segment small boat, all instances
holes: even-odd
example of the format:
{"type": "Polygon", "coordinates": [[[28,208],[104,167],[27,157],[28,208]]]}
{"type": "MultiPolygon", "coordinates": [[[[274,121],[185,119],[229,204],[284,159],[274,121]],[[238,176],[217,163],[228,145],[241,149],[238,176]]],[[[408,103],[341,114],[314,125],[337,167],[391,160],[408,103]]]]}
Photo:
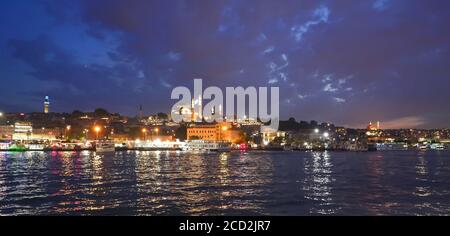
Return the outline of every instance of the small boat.
{"type": "Polygon", "coordinates": [[[115,143],[113,141],[109,140],[103,140],[96,142],[95,147],[95,151],[98,152],[114,152],[115,150],[115,143]]]}
{"type": "Polygon", "coordinates": [[[187,141],[183,148],[184,151],[210,151],[223,152],[227,152],[231,150],[231,143],[222,141],[216,141],[196,140],[190,140],[192,141],[187,141]]]}

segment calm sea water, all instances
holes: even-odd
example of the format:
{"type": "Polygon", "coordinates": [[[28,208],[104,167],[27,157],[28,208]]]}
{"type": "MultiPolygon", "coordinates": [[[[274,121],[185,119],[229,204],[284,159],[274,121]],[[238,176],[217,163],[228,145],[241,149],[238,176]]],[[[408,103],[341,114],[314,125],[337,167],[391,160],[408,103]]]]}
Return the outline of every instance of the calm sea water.
{"type": "Polygon", "coordinates": [[[59,152],[0,153],[0,215],[279,215],[450,215],[450,152],[418,152],[414,151],[388,152],[267,152],[191,154],[180,152],[145,152],[132,151],[106,154],[59,152]]]}

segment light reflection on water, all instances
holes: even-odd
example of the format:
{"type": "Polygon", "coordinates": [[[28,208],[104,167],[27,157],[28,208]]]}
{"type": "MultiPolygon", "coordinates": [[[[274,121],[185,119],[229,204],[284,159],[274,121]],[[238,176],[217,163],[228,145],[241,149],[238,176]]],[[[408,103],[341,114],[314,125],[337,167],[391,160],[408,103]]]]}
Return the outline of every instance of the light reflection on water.
{"type": "Polygon", "coordinates": [[[54,152],[0,153],[0,215],[44,215],[65,214],[90,215],[314,215],[450,215],[450,156],[448,152],[385,152],[363,153],[328,152],[243,152],[198,154],[179,152],[166,152],[134,151],[110,153],[97,153],[84,151],[79,153],[73,152],[54,152]]]}
{"type": "Polygon", "coordinates": [[[428,175],[429,174],[427,161],[423,155],[419,155],[417,164],[415,168],[416,170],[416,180],[418,180],[421,184],[417,186],[416,185],[416,190],[414,194],[421,197],[429,196],[431,193],[431,186],[426,185],[429,182],[428,175]]]}
{"type": "Polygon", "coordinates": [[[303,184],[303,189],[305,193],[305,198],[314,202],[311,209],[310,209],[309,213],[314,214],[333,214],[337,213],[338,209],[334,206],[333,197],[332,190],[333,192],[333,183],[335,180],[333,177],[333,165],[331,161],[329,152],[325,151],[326,152],[313,152],[311,158],[306,158],[305,161],[304,170],[305,176],[303,184]]]}

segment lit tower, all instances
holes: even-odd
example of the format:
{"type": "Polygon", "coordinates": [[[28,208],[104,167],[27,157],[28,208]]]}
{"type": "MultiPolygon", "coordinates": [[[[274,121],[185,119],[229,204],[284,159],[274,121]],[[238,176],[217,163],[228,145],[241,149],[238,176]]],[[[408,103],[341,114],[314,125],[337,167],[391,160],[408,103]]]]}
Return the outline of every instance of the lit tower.
{"type": "Polygon", "coordinates": [[[45,96],[44,103],[44,112],[45,114],[49,113],[49,104],[50,106],[49,97],[47,96],[45,96]]]}

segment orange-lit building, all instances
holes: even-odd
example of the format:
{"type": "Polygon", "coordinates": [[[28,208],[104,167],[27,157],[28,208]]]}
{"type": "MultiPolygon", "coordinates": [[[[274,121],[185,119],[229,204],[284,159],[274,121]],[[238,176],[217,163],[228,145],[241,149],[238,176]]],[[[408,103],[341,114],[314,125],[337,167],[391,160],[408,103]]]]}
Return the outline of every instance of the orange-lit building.
{"type": "Polygon", "coordinates": [[[380,128],[380,122],[376,122],[378,123],[375,125],[372,124],[372,122],[370,122],[367,128],[367,133],[366,131],[367,138],[369,142],[383,142],[387,139],[384,137],[383,138],[383,133],[381,129],[380,128]]]}
{"type": "Polygon", "coordinates": [[[14,129],[15,131],[14,125],[1,125],[0,128],[0,139],[5,139],[9,140],[12,139],[13,133],[14,135],[14,129]]]}
{"type": "Polygon", "coordinates": [[[243,138],[243,134],[240,130],[233,128],[232,124],[228,122],[218,122],[220,123],[206,124],[194,124],[187,128],[187,140],[194,140],[217,141],[225,141],[233,143],[237,143],[242,142],[243,138]]]}

